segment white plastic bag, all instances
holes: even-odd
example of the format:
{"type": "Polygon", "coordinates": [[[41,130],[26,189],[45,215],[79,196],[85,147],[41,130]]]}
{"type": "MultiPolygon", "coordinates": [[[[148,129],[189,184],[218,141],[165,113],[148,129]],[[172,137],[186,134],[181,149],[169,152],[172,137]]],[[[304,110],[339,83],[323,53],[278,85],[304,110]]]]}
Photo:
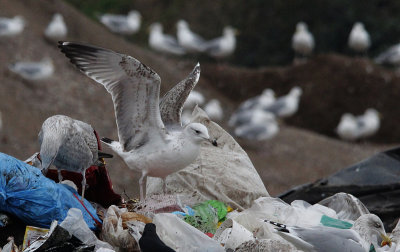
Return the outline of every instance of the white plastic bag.
{"type": "Polygon", "coordinates": [[[83,218],[81,210],[76,208],[71,208],[68,212],[66,217],[63,222],[60,223],[60,226],[65,229],[71,234],[77,237],[81,241],[85,244],[90,245],[95,245],[95,251],[101,248],[105,248],[112,249],[113,247],[109,244],[98,239],[95,234],[91,231],[86,223],[83,218]]]}
{"type": "Polygon", "coordinates": [[[153,220],[153,222],[157,227],[156,231],[158,236],[165,244],[178,252],[184,252],[188,251],[195,252],[223,252],[225,251],[221,245],[200,231],[179,218],[176,215],[168,213],[162,213],[160,214],[156,214],[153,220]]]}
{"type": "MultiPolygon", "coordinates": [[[[192,199],[197,196],[197,204],[206,200],[215,199],[221,201],[229,205],[233,208],[243,210],[251,206],[252,202],[257,198],[269,195],[261,179],[246,153],[232,137],[223,129],[217,124],[211,121],[203,110],[197,107],[193,111],[192,122],[198,122],[203,124],[207,127],[210,137],[217,140],[218,147],[214,146],[209,143],[203,143],[200,154],[196,161],[187,167],[180,171],[172,174],[166,178],[167,188],[167,193],[174,194],[180,194],[185,202],[185,197],[192,199]]],[[[162,180],[158,178],[149,177],[147,181],[147,196],[162,193],[162,180]]]]}

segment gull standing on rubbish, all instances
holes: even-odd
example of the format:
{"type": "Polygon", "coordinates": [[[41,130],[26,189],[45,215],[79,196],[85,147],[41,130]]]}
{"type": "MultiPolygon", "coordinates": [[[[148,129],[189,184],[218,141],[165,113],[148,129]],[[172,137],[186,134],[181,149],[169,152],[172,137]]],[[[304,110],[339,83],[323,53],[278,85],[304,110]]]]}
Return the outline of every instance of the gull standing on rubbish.
{"type": "Polygon", "coordinates": [[[205,141],[210,141],[207,128],[203,124],[197,123],[191,123],[182,128],[180,124],[180,116],[184,102],[198,80],[200,73],[200,68],[198,64],[190,75],[183,81],[179,83],[165,95],[160,104],[159,97],[161,80],[157,73],[137,60],[133,57],[102,48],[78,43],[66,42],[60,42],[59,46],[64,54],[86,75],[104,86],[111,95],[113,100],[117,124],[119,141],[103,138],[102,141],[106,144],[122,158],[130,169],[141,172],[142,176],[139,180],[140,188],[140,199],[144,201],[144,191],[145,185],[144,180],[147,176],[158,177],[164,179],[164,193],[165,191],[165,178],[170,174],[184,168],[196,159],[200,151],[200,144],[205,141]]]}
{"type": "Polygon", "coordinates": [[[296,86],[291,89],[289,93],[285,96],[279,97],[275,102],[268,106],[264,106],[263,110],[274,114],[278,117],[287,117],[291,116],[297,112],[299,104],[301,93],[302,95],[302,90],[301,88],[296,86]]]}
{"type": "Polygon", "coordinates": [[[362,53],[366,52],[370,46],[370,37],[368,33],[364,27],[363,23],[360,22],[356,22],[353,26],[353,27],[350,33],[348,41],[348,46],[353,50],[357,52],[362,53]]]}
{"type": "Polygon", "coordinates": [[[184,48],[179,45],[177,41],[173,36],[165,34],[163,34],[163,28],[161,24],[159,23],[154,23],[150,26],[149,43],[150,47],[158,51],[177,55],[181,55],[185,54],[185,52],[184,48]]]}
{"type": "Polygon", "coordinates": [[[195,53],[200,52],[204,52],[205,48],[205,44],[206,42],[203,38],[196,34],[191,31],[187,22],[183,20],[179,20],[177,23],[177,36],[179,44],[188,52],[195,53]]]}
{"type": "Polygon", "coordinates": [[[234,51],[236,47],[236,39],[235,34],[236,36],[237,32],[233,27],[228,26],[224,28],[223,32],[223,36],[211,40],[205,43],[204,48],[205,46],[205,52],[209,55],[216,58],[223,58],[231,55],[234,51]]]}
{"type": "Polygon", "coordinates": [[[379,248],[382,245],[386,244],[391,245],[391,241],[385,232],[383,224],[379,217],[373,214],[364,214],[357,219],[351,229],[344,229],[322,226],[305,227],[289,226],[270,221],[265,221],[268,223],[277,226],[277,233],[282,237],[294,245],[299,249],[306,251],[324,251],[361,252],[370,251],[371,243],[375,248],[379,248]]]}
{"type": "Polygon", "coordinates": [[[45,120],[39,133],[40,152],[35,154],[25,161],[26,162],[41,169],[43,174],[46,175],[49,168],[52,163],[58,170],[58,178],[60,183],[62,180],[61,170],[64,170],[81,173],[83,178],[82,183],[82,200],[84,197],[86,183],[85,172],[92,165],[97,165],[101,163],[100,158],[112,156],[98,151],[98,141],[94,130],[91,125],[64,115],[56,115],[50,117],[45,120]]]}
{"type": "Polygon", "coordinates": [[[292,47],[294,50],[296,54],[303,56],[307,56],[311,54],[313,50],[314,46],[314,40],[313,36],[308,30],[307,25],[303,22],[299,22],[296,26],[296,30],[292,38],[292,47]]]}
{"type": "Polygon", "coordinates": [[[54,67],[51,59],[50,58],[46,58],[39,62],[33,62],[29,61],[25,62],[24,61],[18,62],[11,64],[8,66],[9,70],[19,75],[23,78],[27,80],[42,80],[47,78],[51,76],[54,72],[54,67]]]}
{"type": "Polygon", "coordinates": [[[136,33],[140,29],[141,23],[141,15],[138,11],[134,10],[133,10],[128,13],[128,15],[123,15],[105,14],[100,16],[100,22],[102,23],[113,32],[126,35],[130,35],[136,33]]]}
{"type": "Polygon", "coordinates": [[[25,24],[23,17],[19,16],[15,16],[14,18],[10,18],[0,17],[0,36],[11,36],[16,35],[22,32],[24,28],[25,24]]]}
{"type": "Polygon", "coordinates": [[[219,101],[215,99],[211,99],[204,107],[204,110],[207,114],[211,120],[221,121],[222,120],[224,115],[223,110],[221,106],[219,101]]]}
{"type": "Polygon", "coordinates": [[[274,136],[279,132],[279,127],[275,117],[273,113],[266,112],[260,109],[253,110],[249,110],[243,111],[238,115],[236,123],[238,124],[234,131],[235,135],[239,137],[251,140],[255,140],[260,141],[272,138],[274,136]]]}
{"type": "Polygon", "coordinates": [[[57,14],[54,14],[51,21],[46,28],[44,32],[45,37],[51,40],[57,40],[64,39],[67,35],[67,27],[64,21],[63,16],[59,13],[55,13],[57,14]]]}

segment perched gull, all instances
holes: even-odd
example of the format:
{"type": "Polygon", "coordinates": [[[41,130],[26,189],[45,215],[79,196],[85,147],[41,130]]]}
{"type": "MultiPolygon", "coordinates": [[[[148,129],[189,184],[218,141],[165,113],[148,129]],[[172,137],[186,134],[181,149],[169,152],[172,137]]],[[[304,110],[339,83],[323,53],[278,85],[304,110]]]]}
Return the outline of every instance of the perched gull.
{"type": "MultiPolygon", "coordinates": [[[[265,112],[261,110],[255,110],[250,116],[249,120],[236,127],[234,131],[235,135],[239,137],[251,140],[255,140],[260,141],[272,138],[274,136],[279,132],[279,127],[274,115],[271,113],[265,112]]],[[[239,118],[242,119],[244,118],[239,118]]]]}
{"type": "Polygon", "coordinates": [[[384,229],[383,224],[379,217],[373,214],[364,214],[357,219],[351,229],[341,229],[323,226],[316,226],[304,228],[295,226],[290,227],[285,225],[269,221],[266,222],[279,227],[277,233],[282,237],[293,244],[299,249],[306,251],[326,251],[361,252],[370,251],[371,244],[378,248],[382,244],[392,244],[384,229]]]}
{"type": "Polygon", "coordinates": [[[177,36],[179,44],[183,47],[184,47],[187,52],[204,52],[205,48],[205,41],[203,38],[196,34],[191,31],[187,22],[183,20],[179,20],[177,23],[177,36]]]}
{"type": "Polygon", "coordinates": [[[264,106],[264,110],[272,113],[279,117],[287,117],[291,116],[297,112],[299,104],[300,97],[302,93],[302,89],[301,88],[296,86],[291,89],[289,93],[285,96],[280,97],[274,102],[270,105],[268,106],[264,106]]]}
{"type": "Polygon", "coordinates": [[[204,104],[205,100],[204,96],[199,92],[194,90],[189,94],[186,101],[184,104],[184,109],[189,108],[189,109],[193,109],[196,105],[200,105],[204,104]]]}
{"type": "Polygon", "coordinates": [[[365,29],[363,23],[359,22],[356,22],[353,26],[353,27],[350,33],[348,41],[348,46],[353,50],[357,52],[366,52],[370,46],[370,37],[368,33],[365,29]]]}
{"type": "Polygon", "coordinates": [[[258,96],[250,98],[239,105],[238,111],[242,111],[252,109],[262,108],[270,106],[271,104],[275,102],[275,94],[273,90],[268,88],[264,90],[263,90],[262,94],[258,96]]]}
{"type": "Polygon", "coordinates": [[[303,56],[307,56],[310,55],[314,47],[314,39],[312,34],[308,31],[307,26],[304,22],[300,22],[296,24],[296,29],[295,33],[292,38],[292,48],[294,49],[295,53],[303,56]]]}
{"type": "Polygon", "coordinates": [[[62,182],[61,170],[64,170],[81,173],[83,177],[82,184],[82,200],[84,197],[84,193],[86,184],[85,171],[92,165],[96,165],[102,163],[98,158],[109,157],[109,154],[104,154],[98,151],[98,140],[95,132],[91,125],[64,115],[57,115],[49,117],[45,120],[39,133],[40,152],[35,154],[25,161],[26,162],[41,169],[44,175],[52,164],[58,169],[58,174],[59,182],[62,182]]]}
{"type": "Polygon", "coordinates": [[[100,16],[100,22],[104,24],[107,27],[113,32],[121,34],[128,35],[136,33],[140,28],[141,22],[141,16],[139,12],[135,10],[133,10],[129,12],[127,16],[123,15],[105,14],[100,16]]]}
{"type": "Polygon", "coordinates": [[[64,21],[63,16],[59,13],[55,13],[57,14],[54,14],[51,21],[46,28],[44,32],[45,37],[52,40],[59,40],[65,38],[67,34],[67,27],[64,21]]]}
{"type": "Polygon", "coordinates": [[[223,115],[223,110],[221,106],[219,101],[215,99],[211,99],[204,107],[204,110],[207,114],[211,120],[221,121],[223,119],[224,113],[223,115]]]}
{"type": "Polygon", "coordinates": [[[391,47],[382,53],[377,56],[374,60],[377,64],[384,64],[398,66],[400,65],[400,44],[398,44],[391,46],[391,47]]]}
{"type": "Polygon", "coordinates": [[[16,16],[13,18],[8,18],[0,17],[0,36],[11,36],[16,35],[22,32],[24,28],[25,24],[24,18],[20,16],[16,16]]]}
{"type": "Polygon", "coordinates": [[[185,54],[185,50],[179,45],[177,41],[173,36],[165,34],[163,34],[163,28],[161,24],[159,23],[154,23],[150,26],[149,43],[150,47],[157,51],[174,54],[177,55],[181,55],[185,54]]]}
{"type": "Polygon", "coordinates": [[[200,144],[205,141],[210,141],[207,128],[203,124],[191,123],[182,128],[180,124],[180,115],[184,102],[198,80],[200,73],[200,68],[198,64],[190,75],[167,93],[159,105],[159,96],[161,80],[157,73],[137,60],[133,57],[102,48],[78,43],[66,42],[60,42],[59,46],[64,54],[86,75],[104,86],[111,95],[113,100],[119,137],[119,142],[106,138],[101,139],[106,144],[122,158],[130,169],[141,172],[142,176],[139,180],[140,188],[140,199],[144,201],[144,179],[148,176],[159,177],[165,180],[166,176],[187,166],[196,159],[200,151],[200,144]]]}
{"type": "Polygon", "coordinates": [[[224,28],[223,32],[223,36],[211,40],[205,43],[204,48],[205,46],[205,52],[211,56],[213,57],[220,58],[226,57],[231,55],[234,51],[236,46],[236,38],[235,36],[237,32],[234,28],[228,26],[224,28]]]}
{"type": "Polygon", "coordinates": [[[337,125],[336,132],[340,138],[346,140],[350,140],[350,141],[368,137],[373,135],[379,130],[380,124],[380,117],[378,112],[374,109],[371,108],[366,110],[364,114],[356,117],[348,113],[346,113],[342,116],[338,126],[337,125]]]}
{"type": "Polygon", "coordinates": [[[27,80],[41,80],[45,79],[49,77],[53,74],[54,70],[54,67],[51,59],[49,58],[45,58],[45,59],[39,62],[22,62],[24,61],[13,63],[8,66],[9,70],[19,75],[23,78],[27,80]]]}

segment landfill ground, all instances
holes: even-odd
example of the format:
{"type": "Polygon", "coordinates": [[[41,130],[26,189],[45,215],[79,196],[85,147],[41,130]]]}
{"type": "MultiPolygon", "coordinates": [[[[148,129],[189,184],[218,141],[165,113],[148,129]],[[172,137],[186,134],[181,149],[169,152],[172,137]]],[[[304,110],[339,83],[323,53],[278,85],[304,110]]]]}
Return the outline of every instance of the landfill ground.
{"type": "MultiPolygon", "coordinates": [[[[355,163],[376,153],[394,146],[400,141],[400,134],[395,127],[398,122],[400,99],[400,80],[392,70],[377,66],[367,59],[353,58],[331,54],[314,56],[305,64],[282,67],[268,67],[252,70],[230,66],[220,63],[200,63],[202,68],[200,80],[196,88],[206,96],[207,100],[215,98],[221,101],[225,110],[225,119],[219,124],[229,132],[231,130],[226,123],[232,113],[243,100],[256,95],[265,88],[272,88],[278,96],[285,94],[292,87],[299,84],[305,92],[301,99],[299,112],[293,117],[281,122],[279,134],[273,139],[262,142],[254,142],[237,139],[249,156],[260,175],[269,193],[274,196],[296,185],[314,181],[355,163]],[[375,107],[382,115],[382,129],[371,139],[355,143],[349,143],[338,140],[333,131],[339,120],[342,113],[349,112],[360,114],[368,107],[375,107]],[[339,101],[338,97],[346,97],[339,101]]],[[[23,160],[38,150],[37,135],[44,120],[50,116],[57,114],[63,114],[91,124],[101,136],[117,139],[117,133],[113,107],[110,95],[102,87],[79,72],[69,62],[60,52],[56,42],[46,41],[41,33],[54,12],[61,12],[69,28],[68,40],[85,42],[115,50],[135,57],[155,70],[162,79],[162,94],[188,74],[197,61],[193,59],[170,58],[129,42],[122,37],[113,34],[100,24],[88,18],[78,11],[62,1],[32,0],[0,0],[0,16],[21,15],[25,17],[28,27],[22,34],[12,38],[0,40],[0,108],[3,120],[3,128],[0,134],[0,151],[23,160]],[[8,71],[7,64],[19,60],[40,60],[44,57],[51,57],[56,67],[55,73],[51,78],[44,81],[32,82],[25,81],[8,71]]],[[[129,170],[120,158],[116,156],[106,162],[115,190],[131,197],[138,197],[138,175],[129,170]]],[[[110,153],[110,149],[103,150],[110,153]]]]}

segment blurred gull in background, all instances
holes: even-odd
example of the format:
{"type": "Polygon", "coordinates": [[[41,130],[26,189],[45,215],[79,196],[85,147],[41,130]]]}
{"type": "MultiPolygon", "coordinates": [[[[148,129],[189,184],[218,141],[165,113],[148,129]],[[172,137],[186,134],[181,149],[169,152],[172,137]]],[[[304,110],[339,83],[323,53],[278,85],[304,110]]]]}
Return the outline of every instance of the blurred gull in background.
{"type": "Polygon", "coordinates": [[[184,48],[179,45],[177,41],[173,36],[165,34],[163,34],[163,28],[161,24],[159,23],[154,23],[149,28],[150,32],[149,37],[149,44],[151,48],[158,51],[177,55],[181,55],[185,54],[185,52],[184,48]]]}
{"type": "Polygon", "coordinates": [[[307,56],[311,54],[313,50],[314,46],[314,40],[313,36],[308,30],[307,25],[303,22],[298,22],[296,26],[296,30],[292,38],[292,47],[296,54],[303,56],[307,56]]]}
{"type": "Polygon", "coordinates": [[[236,47],[236,38],[235,36],[237,32],[234,28],[228,26],[224,28],[222,37],[219,37],[211,40],[205,43],[205,52],[212,57],[221,58],[229,56],[233,53],[236,47]]]}
{"type": "Polygon", "coordinates": [[[41,80],[45,79],[49,77],[53,74],[54,70],[54,67],[51,59],[49,58],[45,58],[45,59],[39,62],[26,62],[22,61],[11,64],[8,66],[9,70],[19,75],[23,78],[27,80],[41,80]]]}
{"type": "Polygon", "coordinates": [[[273,113],[275,116],[280,117],[287,117],[291,116],[297,112],[299,104],[301,93],[302,95],[302,90],[301,88],[296,86],[297,87],[293,87],[287,95],[280,97],[274,102],[271,105],[262,107],[264,110],[273,113]]]}
{"type": "Polygon", "coordinates": [[[340,138],[351,141],[372,136],[379,130],[380,124],[380,118],[379,113],[374,109],[370,108],[365,111],[364,114],[356,117],[348,113],[346,113],[342,116],[338,126],[337,125],[336,132],[340,138]]]}
{"type": "Polygon", "coordinates": [[[277,232],[280,236],[297,247],[298,249],[306,251],[346,251],[361,252],[370,251],[371,243],[377,249],[381,247],[381,243],[387,244],[391,244],[389,237],[387,235],[382,222],[379,217],[373,214],[364,214],[357,219],[351,229],[344,229],[322,226],[303,227],[293,226],[289,226],[269,221],[265,221],[277,227],[277,232]]]}
{"type": "Polygon", "coordinates": [[[391,47],[377,56],[374,60],[377,64],[385,64],[389,65],[398,66],[400,65],[400,44],[398,44],[391,46],[391,47]]]}
{"type": "Polygon", "coordinates": [[[141,15],[138,11],[134,10],[132,10],[126,16],[124,15],[104,14],[100,16],[100,22],[102,23],[112,31],[112,32],[121,34],[128,35],[136,33],[140,29],[141,23],[141,15]]]}
{"type": "Polygon", "coordinates": [[[366,52],[370,46],[370,37],[368,33],[365,29],[363,23],[359,22],[356,22],[353,26],[353,27],[350,33],[348,41],[348,46],[353,50],[357,52],[362,53],[366,52]]]}
{"type": "Polygon", "coordinates": [[[14,18],[10,18],[0,17],[0,36],[11,36],[16,35],[22,32],[24,28],[25,24],[23,17],[19,16],[15,16],[14,18]]]}
{"type": "Polygon", "coordinates": [[[189,123],[192,116],[192,112],[196,105],[200,105],[199,106],[204,104],[205,100],[204,96],[199,92],[194,90],[192,90],[186,100],[183,107],[182,116],[181,114],[182,125],[189,123]]]}
{"type": "Polygon", "coordinates": [[[204,52],[205,48],[205,42],[206,42],[203,38],[196,34],[191,31],[187,22],[183,20],[179,20],[177,23],[177,36],[179,44],[183,47],[184,47],[187,52],[195,53],[200,52],[204,52]]]}
{"type": "Polygon", "coordinates": [[[243,111],[237,115],[236,124],[233,126],[236,126],[234,131],[235,135],[246,139],[259,141],[269,139],[276,135],[279,131],[279,127],[274,115],[274,114],[258,109],[251,110],[243,111]]]}
{"type": "Polygon", "coordinates": [[[207,114],[211,120],[216,121],[220,121],[223,119],[224,115],[223,110],[221,106],[219,101],[215,99],[211,99],[204,107],[204,110],[207,114]]]}
{"type": "Polygon", "coordinates": [[[239,105],[238,111],[242,111],[250,109],[261,108],[267,107],[268,106],[275,102],[275,93],[272,89],[266,88],[261,94],[261,95],[248,99],[239,105]]]}
{"type": "Polygon", "coordinates": [[[64,39],[67,35],[67,27],[64,21],[63,16],[59,13],[55,13],[57,14],[54,14],[51,21],[46,28],[44,32],[44,34],[48,39],[58,41],[56,40],[64,39]]]}

